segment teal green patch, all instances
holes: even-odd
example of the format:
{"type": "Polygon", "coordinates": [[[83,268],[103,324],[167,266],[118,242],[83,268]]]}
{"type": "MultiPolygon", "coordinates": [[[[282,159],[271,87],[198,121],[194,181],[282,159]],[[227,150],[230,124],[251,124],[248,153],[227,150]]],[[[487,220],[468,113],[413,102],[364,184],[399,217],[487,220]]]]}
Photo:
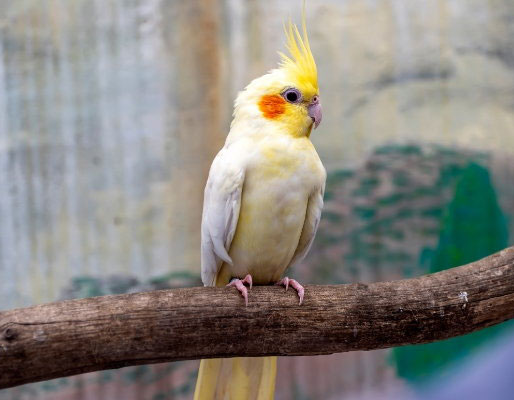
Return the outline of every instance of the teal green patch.
{"type": "Polygon", "coordinates": [[[375,151],[375,154],[382,154],[380,155],[388,154],[411,155],[420,155],[422,151],[418,145],[398,145],[394,144],[392,145],[388,145],[382,146],[375,151]]]}
{"type": "Polygon", "coordinates": [[[354,177],[355,171],[344,169],[332,171],[327,174],[326,185],[324,200],[328,201],[334,198],[333,188],[345,183],[344,182],[348,179],[354,177]]]}
{"type": "Polygon", "coordinates": [[[162,284],[171,282],[176,281],[185,281],[191,283],[186,286],[192,286],[196,284],[198,280],[198,275],[193,273],[186,270],[181,271],[177,271],[149,279],[149,283],[154,284],[162,284]]]}
{"type": "Polygon", "coordinates": [[[75,292],[76,298],[84,298],[91,297],[100,296],[104,294],[101,288],[101,284],[98,279],[90,277],[85,276],[83,277],[77,277],[72,279],[72,284],[76,291],[75,292]]]}
{"type": "Polygon", "coordinates": [[[499,206],[494,189],[491,183],[488,171],[483,167],[472,162],[463,173],[457,185],[455,195],[443,218],[443,227],[440,237],[439,243],[430,272],[435,272],[452,267],[468,263],[486,256],[507,246],[508,240],[507,221],[499,206]]]}
{"type": "Polygon", "coordinates": [[[360,181],[360,185],[353,193],[354,196],[365,196],[370,195],[373,190],[380,184],[380,181],[378,177],[366,177],[368,178],[364,178],[360,181]]]}
{"type": "Polygon", "coordinates": [[[339,184],[348,179],[354,176],[355,172],[355,171],[352,170],[343,169],[339,170],[331,171],[331,172],[327,174],[327,178],[326,182],[327,186],[329,186],[335,184],[339,184]]]}
{"type": "Polygon", "coordinates": [[[437,182],[437,187],[445,186],[452,183],[455,179],[457,177],[461,176],[463,169],[462,165],[454,164],[444,165],[440,173],[439,178],[437,182]]]}
{"type": "Polygon", "coordinates": [[[421,186],[410,192],[409,193],[409,197],[414,198],[418,197],[422,197],[439,196],[441,192],[441,188],[436,186],[421,186]]]}
{"type": "Polygon", "coordinates": [[[371,207],[357,206],[358,207],[354,207],[353,212],[357,214],[357,216],[358,216],[363,219],[366,220],[373,218],[376,214],[376,210],[375,209],[371,207]]]}
{"type": "Polygon", "coordinates": [[[404,193],[398,192],[396,193],[391,194],[393,195],[386,196],[379,199],[378,200],[378,204],[379,206],[383,206],[392,205],[401,201],[409,198],[411,196],[407,193],[404,193]]]}
{"type": "Polygon", "coordinates": [[[333,199],[334,197],[334,193],[330,190],[326,189],[324,195],[324,201],[327,202],[333,199]]]}
{"type": "Polygon", "coordinates": [[[396,214],[396,218],[400,219],[403,218],[409,218],[415,215],[415,213],[413,209],[411,208],[400,208],[397,212],[396,214]]]}
{"type": "Polygon", "coordinates": [[[440,207],[430,207],[432,208],[428,208],[420,210],[419,215],[423,217],[436,218],[438,219],[442,217],[443,213],[443,209],[440,207]]]}

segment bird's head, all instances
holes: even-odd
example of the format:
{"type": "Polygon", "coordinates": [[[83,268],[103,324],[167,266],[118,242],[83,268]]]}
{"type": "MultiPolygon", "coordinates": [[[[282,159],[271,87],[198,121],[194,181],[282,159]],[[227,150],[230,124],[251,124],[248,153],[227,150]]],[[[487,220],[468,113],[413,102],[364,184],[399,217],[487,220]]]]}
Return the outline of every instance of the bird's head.
{"type": "Polygon", "coordinates": [[[290,22],[285,28],[287,47],[289,55],[280,52],[281,60],[278,68],[254,80],[238,95],[235,105],[233,127],[244,124],[247,130],[249,124],[253,129],[266,130],[272,126],[289,135],[300,137],[310,135],[312,128],[316,128],[321,123],[322,113],[317,78],[317,68],[309,44],[305,22],[305,13],[302,17],[302,35],[295,25],[290,22]]]}

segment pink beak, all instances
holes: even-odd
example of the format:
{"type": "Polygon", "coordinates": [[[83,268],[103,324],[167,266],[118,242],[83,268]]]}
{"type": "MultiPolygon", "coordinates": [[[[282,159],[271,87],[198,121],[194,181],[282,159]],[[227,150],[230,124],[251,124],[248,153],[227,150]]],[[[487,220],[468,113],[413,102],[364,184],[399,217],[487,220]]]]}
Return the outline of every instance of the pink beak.
{"type": "Polygon", "coordinates": [[[322,118],[322,109],[319,97],[317,94],[316,96],[314,96],[311,102],[308,106],[308,114],[311,118],[313,122],[314,128],[316,129],[321,122],[322,118]]]}

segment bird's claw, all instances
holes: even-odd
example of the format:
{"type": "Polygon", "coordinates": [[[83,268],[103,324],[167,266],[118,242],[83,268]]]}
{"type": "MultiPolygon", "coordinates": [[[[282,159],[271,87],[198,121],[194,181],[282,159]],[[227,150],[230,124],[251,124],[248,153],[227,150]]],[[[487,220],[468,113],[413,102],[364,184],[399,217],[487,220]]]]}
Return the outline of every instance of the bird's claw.
{"type": "Polygon", "coordinates": [[[303,301],[304,297],[304,291],[305,293],[303,286],[294,279],[291,279],[287,277],[284,277],[284,278],[277,282],[276,281],[276,285],[283,286],[285,286],[285,290],[287,291],[290,285],[297,291],[299,298],[299,305],[301,305],[303,301]]]}
{"type": "Polygon", "coordinates": [[[237,289],[241,294],[245,300],[245,305],[248,306],[248,291],[244,283],[248,284],[250,289],[252,288],[253,282],[251,275],[248,274],[243,280],[236,278],[232,279],[230,283],[225,286],[235,286],[237,289]]]}
{"type": "Polygon", "coordinates": [[[288,277],[286,277],[275,283],[275,285],[284,286],[285,286],[285,291],[287,291],[289,286],[290,280],[288,277]]]}

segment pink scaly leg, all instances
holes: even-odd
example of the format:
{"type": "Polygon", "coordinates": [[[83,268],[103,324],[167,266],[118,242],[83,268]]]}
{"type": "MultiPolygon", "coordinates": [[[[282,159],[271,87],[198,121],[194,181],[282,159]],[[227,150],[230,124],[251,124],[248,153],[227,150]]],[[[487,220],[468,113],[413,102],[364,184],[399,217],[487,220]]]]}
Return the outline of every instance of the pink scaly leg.
{"type": "Polygon", "coordinates": [[[252,288],[252,284],[253,284],[252,278],[250,274],[249,274],[242,280],[241,280],[237,278],[232,279],[230,283],[225,286],[235,286],[237,289],[241,294],[245,300],[245,303],[247,307],[248,305],[248,291],[244,284],[246,283],[248,284],[250,289],[252,288]]]}
{"type": "Polygon", "coordinates": [[[299,297],[299,305],[301,305],[303,301],[304,295],[304,289],[302,285],[295,280],[287,277],[284,277],[284,278],[277,282],[276,285],[283,286],[285,286],[285,290],[287,291],[290,284],[297,292],[299,297]]]}

